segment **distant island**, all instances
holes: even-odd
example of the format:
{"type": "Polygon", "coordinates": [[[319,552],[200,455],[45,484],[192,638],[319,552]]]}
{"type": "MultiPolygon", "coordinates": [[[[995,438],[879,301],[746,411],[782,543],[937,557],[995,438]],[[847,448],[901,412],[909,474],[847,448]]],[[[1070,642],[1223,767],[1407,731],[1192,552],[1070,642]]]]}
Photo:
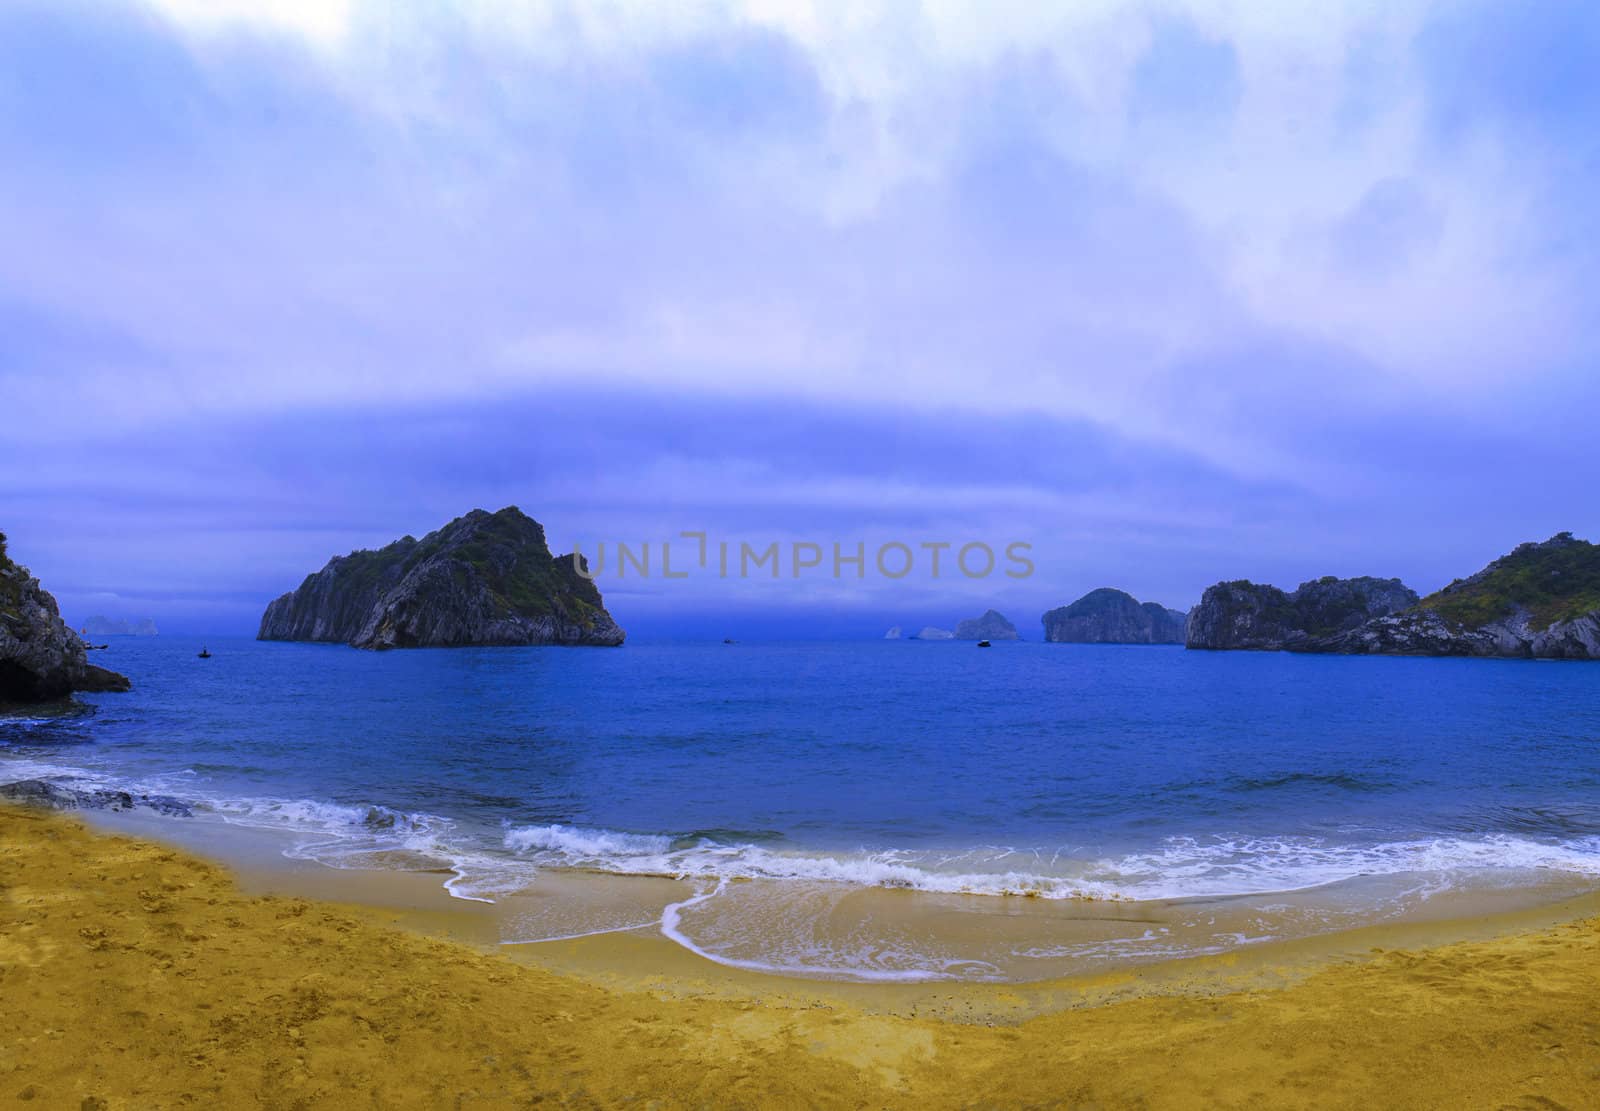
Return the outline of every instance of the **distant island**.
{"type": "Polygon", "coordinates": [[[125,676],[88,663],[85,642],[64,623],[55,600],[26,569],[9,559],[6,535],[0,532],[0,703],[34,703],[60,699],[78,691],[127,691],[130,682],[125,676]]]}
{"type": "Polygon", "coordinates": [[[112,619],[99,614],[86,619],[81,630],[84,634],[94,636],[115,636],[119,635],[148,636],[158,635],[158,629],[153,619],[148,617],[132,619],[112,619]]]}
{"type": "Polygon", "coordinates": [[[577,572],[574,555],[551,556],[542,526],[513,506],[491,513],[477,508],[419,540],[407,536],[375,551],[358,551],[332,558],[322,570],[308,576],[299,588],[270,602],[259,625],[258,640],[333,642],[366,648],[545,645],[621,645],[626,635],[607,612],[595,583],[577,572]]]}
{"type": "Polygon", "coordinates": [[[1184,644],[1186,616],[1182,611],[1169,609],[1155,602],[1141,603],[1128,593],[1112,588],[1099,588],[1088,593],[1069,605],[1050,610],[1041,616],[1046,641],[1060,643],[1171,644],[1184,644]]]}
{"type": "Polygon", "coordinates": [[[1019,640],[1017,628],[1006,618],[996,610],[990,609],[979,617],[964,620],[959,622],[954,632],[954,639],[963,640],[1019,640]]]}
{"type": "Polygon", "coordinates": [[[1198,649],[1250,649],[1326,653],[1576,659],[1600,659],[1600,547],[1563,532],[1542,543],[1525,543],[1473,575],[1422,599],[1397,579],[1327,577],[1303,584],[1293,593],[1243,580],[1220,583],[1208,589],[1190,617],[1187,646],[1198,649]]]}
{"type": "Polygon", "coordinates": [[[910,639],[929,640],[950,640],[955,639],[955,634],[949,630],[931,626],[926,626],[910,639]]]}

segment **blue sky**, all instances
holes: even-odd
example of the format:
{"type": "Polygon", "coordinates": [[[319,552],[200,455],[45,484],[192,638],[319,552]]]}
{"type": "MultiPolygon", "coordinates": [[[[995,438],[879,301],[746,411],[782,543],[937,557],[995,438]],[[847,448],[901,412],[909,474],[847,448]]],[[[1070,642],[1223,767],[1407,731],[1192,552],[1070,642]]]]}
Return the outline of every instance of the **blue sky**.
{"type": "Polygon", "coordinates": [[[0,527],[68,614],[153,615],[168,628],[250,632],[265,602],[336,553],[431,529],[470,507],[517,504],[543,522],[558,548],[706,531],[736,541],[1032,543],[1032,578],[601,583],[615,615],[634,630],[878,632],[886,624],[947,624],[994,604],[1030,633],[1041,610],[1107,584],[1182,608],[1222,577],[1293,583],[1325,573],[1397,575],[1426,592],[1529,538],[1598,534],[1595,449],[1600,13],[1582,3],[1120,4],[377,4],[111,3],[12,1],[0,14],[0,527]]]}

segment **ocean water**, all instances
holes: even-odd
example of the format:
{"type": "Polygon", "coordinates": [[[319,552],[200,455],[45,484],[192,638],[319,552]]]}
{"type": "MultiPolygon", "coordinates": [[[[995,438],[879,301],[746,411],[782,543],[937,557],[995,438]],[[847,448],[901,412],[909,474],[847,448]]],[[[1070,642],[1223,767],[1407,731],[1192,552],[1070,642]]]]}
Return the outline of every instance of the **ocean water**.
{"type": "Polygon", "coordinates": [[[193,820],[288,833],[289,854],[333,867],[433,868],[457,898],[506,901],[552,877],[674,877],[675,896],[552,913],[549,899],[507,924],[508,942],[616,928],[655,929],[712,959],[809,975],[1013,977],[1058,970],[1055,958],[1210,951],[1228,944],[1372,919],[1466,888],[1551,885],[1563,892],[1600,887],[1600,666],[1577,663],[1186,652],[1182,648],[900,641],[848,643],[635,643],[618,650],[482,649],[361,652],[342,647],[211,640],[212,660],[197,660],[198,640],[115,638],[99,661],[132,677],[131,694],[84,696],[81,712],[0,716],[0,781],[38,776],[173,795],[195,804],[193,820]],[[1105,905],[1144,907],[1132,931],[1084,927],[1105,905]],[[1050,904],[1029,927],[990,912],[1050,904]],[[883,901],[883,891],[923,893],[922,904],[883,901]],[[954,922],[943,934],[907,922],[954,922]]]}

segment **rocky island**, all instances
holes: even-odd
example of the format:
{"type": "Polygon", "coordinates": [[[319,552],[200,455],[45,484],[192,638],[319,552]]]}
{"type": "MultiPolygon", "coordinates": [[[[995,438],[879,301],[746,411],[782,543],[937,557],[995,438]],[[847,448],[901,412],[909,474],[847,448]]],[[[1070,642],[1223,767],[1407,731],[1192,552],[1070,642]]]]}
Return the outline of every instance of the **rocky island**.
{"type": "Polygon", "coordinates": [[[63,622],[54,597],[23,567],[9,559],[5,535],[0,532],[0,703],[32,703],[61,699],[74,692],[125,691],[131,688],[128,678],[88,662],[85,642],[63,622]]]}
{"type": "Polygon", "coordinates": [[[331,559],[322,570],[308,576],[299,588],[269,603],[259,626],[259,640],[334,642],[365,648],[548,645],[617,646],[626,635],[607,612],[596,584],[578,572],[573,555],[551,556],[542,526],[513,506],[494,513],[476,509],[418,540],[408,535],[376,551],[358,551],[331,559]]]}
{"type": "Polygon", "coordinates": [[[1019,639],[1017,630],[1012,623],[996,610],[990,609],[979,617],[959,621],[954,632],[954,638],[960,640],[1014,640],[1019,639]]]}
{"type": "Polygon", "coordinates": [[[122,618],[113,619],[102,615],[95,615],[84,620],[82,631],[85,635],[96,636],[158,636],[158,628],[152,618],[144,617],[132,619],[122,618]]]}
{"type": "Polygon", "coordinates": [[[1181,611],[1169,609],[1155,602],[1141,603],[1124,591],[1111,588],[1100,588],[1090,592],[1069,605],[1048,611],[1041,618],[1047,643],[1183,644],[1186,615],[1181,611]]]}
{"type": "Polygon", "coordinates": [[[1395,579],[1322,579],[1303,584],[1292,594],[1243,580],[1209,587],[1189,621],[1188,647],[1206,649],[1256,649],[1327,653],[1582,659],[1600,659],[1600,547],[1562,533],[1542,543],[1525,543],[1475,574],[1422,599],[1395,579]]]}
{"type": "Polygon", "coordinates": [[[1190,613],[1186,643],[1189,648],[1264,650],[1317,650],[1315,644],[1351,631],[1373,619],[1405,610],[1419,602],[1418,595],[1397,579],[1362,577],[1343,579],[1329,576],[1301,584],[1292,594],[1270,585],[1241,580],[1220,583],[1207,589],[1199,605],[1190,613]]]}

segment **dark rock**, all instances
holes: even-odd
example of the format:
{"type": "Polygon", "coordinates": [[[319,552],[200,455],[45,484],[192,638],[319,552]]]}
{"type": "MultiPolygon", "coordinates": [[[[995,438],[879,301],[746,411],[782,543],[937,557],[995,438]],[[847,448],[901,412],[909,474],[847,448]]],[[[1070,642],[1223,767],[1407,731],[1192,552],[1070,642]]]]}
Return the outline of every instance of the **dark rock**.
{"type": "Polygon", "coordinates": [[[959,622],[954,633],[954,638],[960,640],[1018,640],[1018,633],[1014,625],[996,610],[990,609],[979,617],[959,622]]]}
{"type": "Polygon", "coordinates": [[[87,809],[121,811],[143,808],[168,816],[193,817],[192,808],[188,803],[170,796],[158,795],[134,795],[129,792],[115,789],[81,788],[40,779],[30,779],[0,785],[0,798],[27,805],[54,810],[87,809]]]}
{"type": "Polygon", "coordinates": [[[1415,605],[1419,597],[1397,579],[1327,577],[1304,583],[1292,595],[1270,585],[1255,584],[1244,580],[1221,583],[1207,589],[1199,605],[1189,615],[1186,643],[1189,648],[1265,650],[1319,650],[1317,643],[1350,632],[1374,619],[1395,613],[1415,605]]]}
{"type": "Polygon", "coordinates": [[[595,583],[577,572],[572,555],[551,556],[542,526],[512,506],[492,514],[476,509],[420,540],[407,536],[378,551],[360,551],[334,558],[297,589],[271,602],[262,619],[257,639],[338,642],[366,648],[554,644],[615,646],[626,636],[607,613],[595,583]]]}
{"type": "Polygon", "coordinates": [[[1421,600],[1413,609],[1364,624],[1312,643],[1306,650],[1362,654],[1453,655],[1600,660],[1600,547],[1562,533],[1542,543],[1525,543],[1473,575],[1421,600]]]}
{"type": "Polygon", "coordinates": [[[62,621],[55,599],[22,567],[12,562],[7,554],[4,534],[0,534],[0,703],[33,703],[63,699],[75,691],[127,691],[130,685],[125,676],[88,664],[85,643],[62,621]]]}
{"type": "Polygon", "coordinates": [[[1041,617],[1046,642],[1070,643],[1177,644],[1183,642],[1185,614],[1153,602],[1141,603],[1125,592],[1110,588],[1100,588],[1090,592],[1071,604],[1048,611],[1041,617]]]}
{"type": "Polygon", "coordinates": [[[1600,547],[1562,533],[1545,542],[1524,544],[1473,575],[1420,600],[1397,580],[1327,578],[1304,584],[1293,594],[1247,582],[1222,583],[1209,589],[1190,619],[1188,646],[1198,648],[1252,648],[1324,653],[1572,659],[1600,659],[1600,547]]]}

